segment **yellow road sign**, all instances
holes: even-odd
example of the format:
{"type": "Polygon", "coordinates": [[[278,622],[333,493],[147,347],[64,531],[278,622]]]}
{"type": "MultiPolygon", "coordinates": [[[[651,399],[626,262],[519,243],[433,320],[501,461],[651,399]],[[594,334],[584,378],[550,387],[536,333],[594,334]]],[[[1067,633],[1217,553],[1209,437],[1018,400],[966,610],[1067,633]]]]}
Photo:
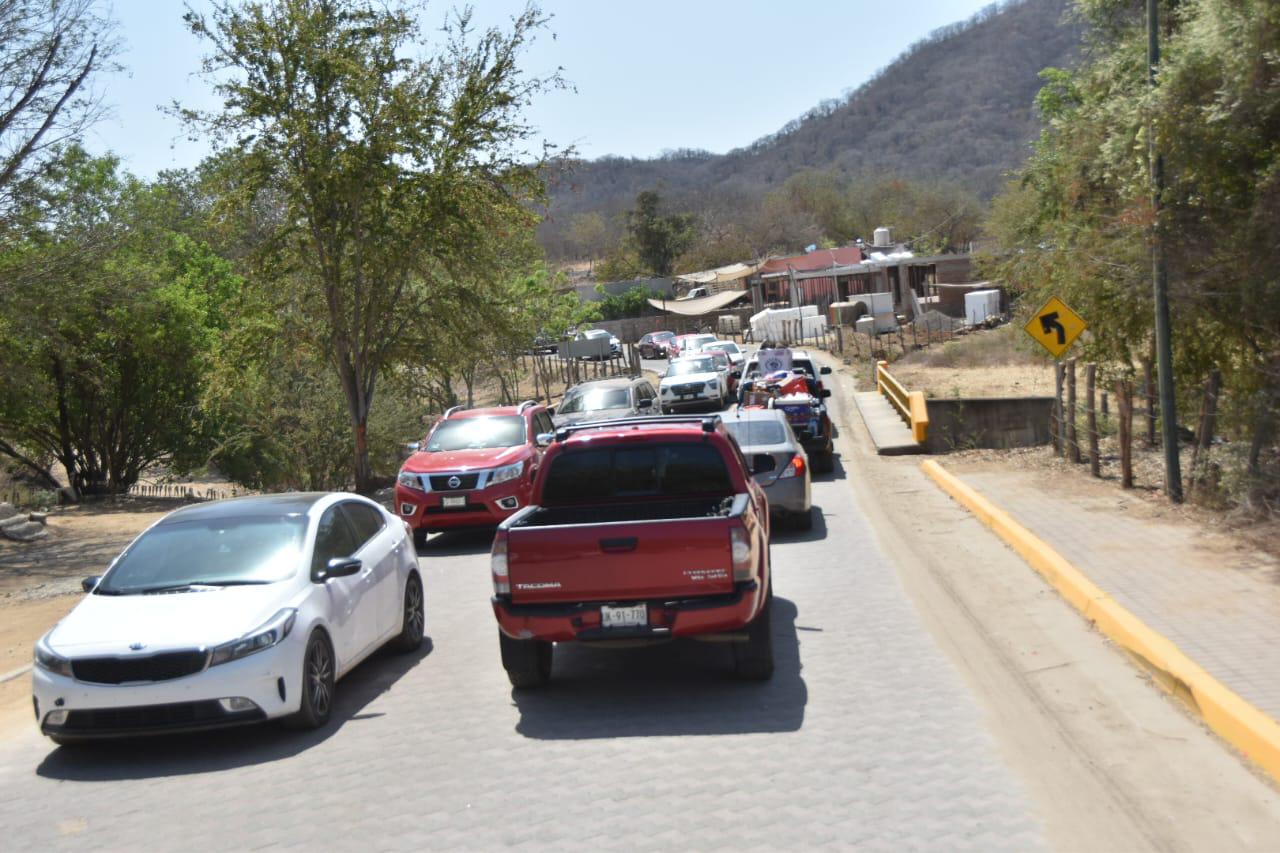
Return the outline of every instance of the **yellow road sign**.
{"type": "Polygon", "coordinates": [[[1060,357],[1087,327],[1087,323],[1061,300],[1053,296],[1045,304],[1029,321],[1024,327],[1025,331],[1052,354],[1056,358],[1060,357]]]}

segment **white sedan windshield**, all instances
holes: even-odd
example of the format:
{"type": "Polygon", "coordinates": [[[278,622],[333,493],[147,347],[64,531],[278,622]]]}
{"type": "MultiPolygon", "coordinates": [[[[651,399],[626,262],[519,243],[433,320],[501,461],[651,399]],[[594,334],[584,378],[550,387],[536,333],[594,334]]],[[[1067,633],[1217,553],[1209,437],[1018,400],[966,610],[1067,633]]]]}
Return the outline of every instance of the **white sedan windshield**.
{"type": "Polygon", "coordinates": [[[100,595],[126,595],[199,585],[223,586],[270,583],[290,578],[302,563],[301,553],[306,527],[306,517],[289,515],[273,517],[235,517],[161,523],[147,531],[125,551],[95,590],[100,595]]]}

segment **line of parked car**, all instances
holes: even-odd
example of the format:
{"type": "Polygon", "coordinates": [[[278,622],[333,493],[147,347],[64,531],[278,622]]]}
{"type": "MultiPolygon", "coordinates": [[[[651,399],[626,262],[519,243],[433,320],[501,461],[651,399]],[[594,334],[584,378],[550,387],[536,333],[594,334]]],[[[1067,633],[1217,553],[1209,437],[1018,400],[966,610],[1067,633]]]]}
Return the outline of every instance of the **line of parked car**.
{"type": "Polygon", "coordinates": [[[196,730],[280,718],[301,728],[323,725],[331,714],[336,680],[384,644],[408,653],[422,644],[426,602],[415,550],[431,532],[473,527],[496,528],[490,562],[501,659],[513,687],[534,688],[550,678],[554,643],[662,640],[684,636],[730,642],[737,674],[754,680],[772,675],[769,541],[772,523],[785,522],[805,531],[812,525],[811,470],[830,465],[830,424],[819,370],[805,352],[768,348],[749,355],[732,342],[670,338],[670,365],[657,390],[643,377],[600,379],[572,387],[556,408],[530,400],[515,406],[448,410],[412,450],[397,479],[392,510],[347,492],[252,496],[184,508],[167,515],[136,538],[100,577],[85,579],[86,598],[36,644],[33,680],[35,716],[43,732],[59,743],[141,733],[196,730]],[[730,413],[670,414],[698,403],[722,408],[736,392],[738,404],[730,413]]]}

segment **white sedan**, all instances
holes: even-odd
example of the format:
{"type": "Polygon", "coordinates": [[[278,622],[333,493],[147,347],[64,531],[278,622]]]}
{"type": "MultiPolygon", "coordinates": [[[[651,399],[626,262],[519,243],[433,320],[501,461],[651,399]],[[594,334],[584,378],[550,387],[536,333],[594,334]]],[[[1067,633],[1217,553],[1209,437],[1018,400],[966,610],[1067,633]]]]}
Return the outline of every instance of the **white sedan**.
{"type": "Polygon", "coordinates": [[[388,643],[405,653],[421,646],[425,620],[423,589],[411,534],[403,522],[372,501],[347,493],[297,493],[239,498],[183,508],[162,518],[133,541],[100,578],[85,579],[86,598],[36,644],[33,677],[36,716],[42,731],[57,743],[147,733],[198,730],[278,718],[303,729],[324,725],[332,714],[335,682],[380,646],[388,643]]]}

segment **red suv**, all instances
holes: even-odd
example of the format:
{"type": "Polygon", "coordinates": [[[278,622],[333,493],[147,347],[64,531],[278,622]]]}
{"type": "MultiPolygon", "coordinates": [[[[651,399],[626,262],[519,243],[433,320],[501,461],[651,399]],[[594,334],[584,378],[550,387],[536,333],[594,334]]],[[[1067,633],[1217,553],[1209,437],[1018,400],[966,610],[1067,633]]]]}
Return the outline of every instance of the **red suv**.
{"type": "Polygon", "coordinates": [[[461,528],[494,526],[530,502],[534,478],[543,453],[543,446],[555,429],[547,408],[531,400],[516,406],[464,410],[459,406],[448,410],[400,470],[395,491],[396,510],[414,530],[415,541],[421,544],[429,532],[461,528]]]}

